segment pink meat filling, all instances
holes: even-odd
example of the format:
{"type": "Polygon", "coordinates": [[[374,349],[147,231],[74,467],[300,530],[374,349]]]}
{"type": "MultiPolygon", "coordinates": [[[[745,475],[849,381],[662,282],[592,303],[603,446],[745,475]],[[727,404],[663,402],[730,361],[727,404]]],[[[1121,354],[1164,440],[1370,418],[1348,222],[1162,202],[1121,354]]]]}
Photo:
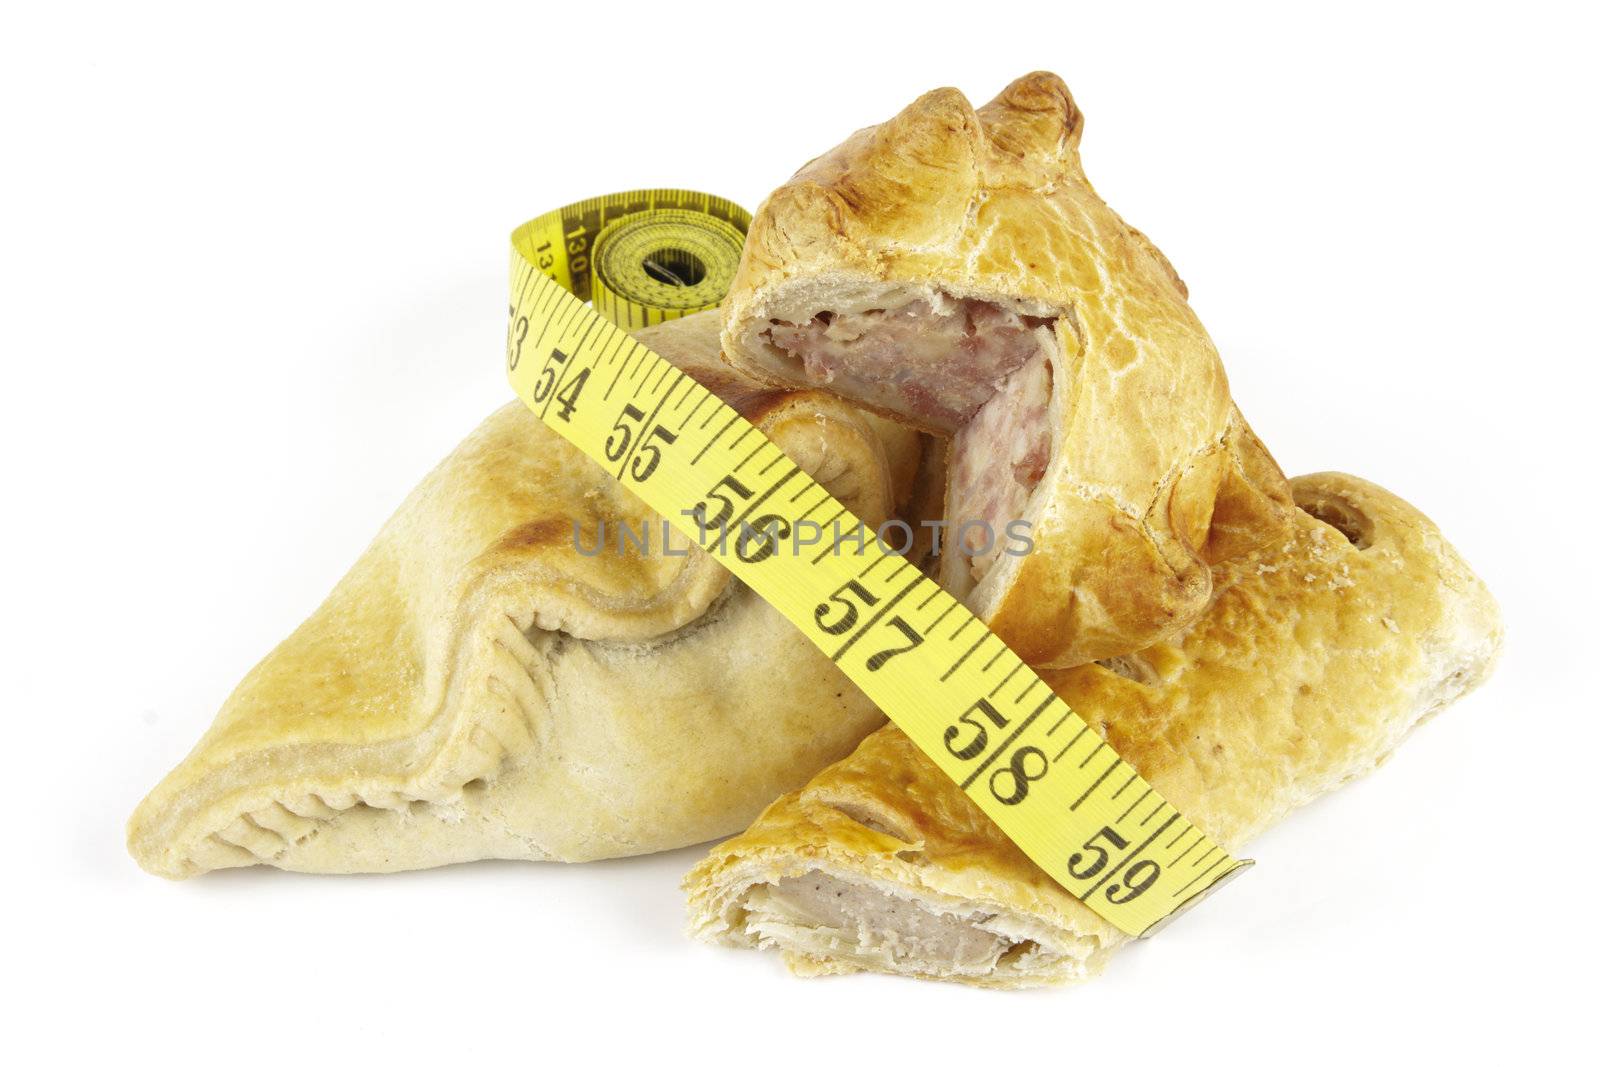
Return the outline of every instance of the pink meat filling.
{"type": "Polygon", "coordinates": [[[901,414],[931,429],[953,432],[970,421],[1007,378],[1040,351],[1051,320],[1021,315],[985,302],[970,300],[941,300],[939,308],[920,300],[889,310],[819,314],[801,326],[775,320],[766,335],[776,347],[799,359],[808,379],[840,393],[901,414]]]}
{"type": "Polygon", "coordinates": [[[946,519],[949,542],[942,551],[969,559],[973,582],[980,582],[1009,540],[1007,525],[1021,516],[1050,459],[1048,420],[1052,373],[1048,355],[1054,344],[1051,319],[1027,316],[982,301],[941,299],[934,303],[918,300],[894,309],[819,314],[802,326],[775,320],[766,335],[773,345],[799,361],[808,379],[833,391],[901,414],[926,428],[955,433],[946,519]]]}
{"type": "Polygon", "coordinates": [[[1031,493],[1041,479],[1050,459],[1050,439],[1046,430],[1052,371],[1046,356],[1041,352],[1012,374],[998,392],[956,436],[949,478],[947,529],[953,543],[944,550],[969,558],[973,582],[981,581],[1002,549],[1017,544],[1009,536],[1007,524],[1023,516],[1031,493]]]}

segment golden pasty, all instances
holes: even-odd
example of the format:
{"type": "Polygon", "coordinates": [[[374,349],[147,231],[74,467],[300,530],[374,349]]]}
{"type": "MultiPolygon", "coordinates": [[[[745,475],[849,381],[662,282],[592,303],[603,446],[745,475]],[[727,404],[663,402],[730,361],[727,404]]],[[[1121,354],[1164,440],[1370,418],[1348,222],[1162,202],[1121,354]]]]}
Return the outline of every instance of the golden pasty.
{"type": "Polygon", "coordinates": [[[1078,159],[1082,116],[1059,77],[1037,72],[1016,81],[980,110],[953,88],[931,91],[885,124],[860,131],[804,168],[769,197],[754,219],[724,315],[723,356],[738,368],[778,385],[827,389],[929,432],[953,436],[940,583],[967,602],[1022,657],[1037,666],[1070,666],[1148,646],[1194,620],[1210,597],[1209,564],[1283,535],[1290,508],[1282,474],[1233,406],[1218,353],[1189,305],[1185,287],[1159,250],[1097,197],[1078,159]],[[1031,553],[1010,524],[1029,522],[1031,553]]]}
{"type": "MultiPolygon", "coordinates": [[[[1106,663],[1046,673],[1046,681],[1173,805],[1230,852],[1293,809],[1372,769],[1420,722],[1483,681],[1502,638],[1498,610],[1489,593],[1427,518],[1399,498],[1351,476],[1322,473],[1293,481],[1299,508],[1288,541],[1215,568],[1216,600],[1194,626],[1170,642],[1106,663]]],[[[692,927],[699,937],[727,944],[778,948],[795,972],[808,975],[872,970],[1006,988],[1051,983],[1092,976],[1126,939],[1040,871],[895,726],[885,726],[842,762],[771,806],[745,833],[717,847],[686,879],[692,927]]]]}
{"type": "MultiPolygon", "coordinates": [[[[704,552],[680,538],[664,553],[661,521],[604,471],[514,402],[493,414],[415,489],[320,608],[243,680],[192,753],[140,805],[128,825],[128,848],[143,867],[170,878],[252,863],[316,872],[391,871],[485,858],[585,860],[672,848],[736,831],[776,796],[848,753],[883,718],[868,700],[788,623],[704,552]],[[651,537],[648,553],[631,540],[619,551],[619,523],[651,537]]],[[[881,522],[915,477],[917,434],[866,416],[826,393],[782,393],[742,380],[717,358],[715,313],[653,327],[639,336],[728,400],[865,521],[881,522]]]]}

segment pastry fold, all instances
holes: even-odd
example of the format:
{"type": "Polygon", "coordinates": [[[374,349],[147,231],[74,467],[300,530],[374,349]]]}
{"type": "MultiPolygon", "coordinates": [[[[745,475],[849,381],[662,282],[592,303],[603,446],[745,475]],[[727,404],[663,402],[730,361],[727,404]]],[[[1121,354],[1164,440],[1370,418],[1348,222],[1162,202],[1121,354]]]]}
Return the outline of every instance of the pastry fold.
{"type": "Polygon", "coordinates": [[[1079,156],[1082,115],[1059,77],[1035,72],[977,110],[954,88],[931,91],[888,122],[858,132],[806,166],[768,198],[754,220],[724,313],[723,356],[740,369],[777,385],[827,389],[926,431],[953,437],[941,580],[1031,664],[1063,668],[1149,646],[1190,624],[1211,598],[1210,565],[1283,536],[1290,507],[1283,475],[1233,405],[1219,355],[1187,301],[1187,290],[1162,253],[1101,200],[1083,173],[1079,156]],[[1030,523],[1032,551],[1007,534],[1016,519],[1030,523]]]}
{"type": "MultiPolygon", "coordinates": [[[[776,796],[848,753],[883,717],[806,639],[706,553],[678,536],[664,552],[661,520],[604,471],[514,402],[494,413],[416,488],[318,610],[241,681],[195,749],[138,807],[128,825],[128,849],[145,869],[171,878],[251,863],[316,872],[390,871],[485,858],[588,860],[677,847],[736,831],[776,796]],[[621,525],[650,537],[648,551],[619,535],[621,525]]],[[[826,393],[784,393],[746,381],[717,358],[717,319],[712,312],[642,331],[639,337],[730,402],[866,522],[880,523],[911,489],[920,446],[915,432],[865,415],[826,393]]]]}
{"type": "MultiPolygon", "coordinates": [[[[1488,591],[1426,517],[1391,493],[1346,474],[1318,474],[1292,482],[1298,509],[1287,541],[1215,568],[1216,599],[1197,623],[1173,640],[1118,659],[1045,674],[1045,680],[1172,804],[1227,850],[1236,849],[1285,814],[1375,767],[1423,720],[1480,683],[1490,670],[1502,637],[1498,610],[1488,591]]],[[[803,975],[876,971],[1002,987],[1049,984],[1092,976],[1126,939],[1039,870],[892,724],[871,735],[850,757],[773,804],[745,833],[716,847],[686,878],[691,926],[697,937],[725,944],[779,949],[792,969],[803,975]]]]}

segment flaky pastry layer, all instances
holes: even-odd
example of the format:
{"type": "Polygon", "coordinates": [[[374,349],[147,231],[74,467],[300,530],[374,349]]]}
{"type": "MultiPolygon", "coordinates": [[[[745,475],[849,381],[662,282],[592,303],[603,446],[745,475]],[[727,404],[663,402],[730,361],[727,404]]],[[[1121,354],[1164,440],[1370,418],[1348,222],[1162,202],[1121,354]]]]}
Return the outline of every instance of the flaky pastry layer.
{"type": "Polygon", "coordinates": [[[756,215],[723,317],[723,356],[743,371],[782,386],[827,388],[931,432],[951,434],[986,380],[968,364],[989,359],[987,388],[999,395],[1035,352],[1049,363],[1049,404],[1030,406],[1022,433],[1040,436],[1012,454],[1013,441],[956,438],[957,449],[982,449],[975,466],[983,475],[1014,464],[1018,487],[988,486],[975,509],[953,498],[946,513],[961,516],[999,498],[1032,525],[1033,551],[988,559],[975,570],[959,553],[946,553],[941,579],[1030,663],[1064,668],[1146,647],[1182,630],[1203,611],[1212,593],[1210,565],[1284,535],[1290,508],[1283,475],[1233,405],[1219,355],[1187,301],[1187,290],[1160,250],[1101,200],[1084,174],[1078,150],[1084,117],[1059,77],[1039,72],[1019,79],[977,110],[954,88],[930,91],[888,122],[861,131],[808,164],[768,198],[756,215]],[[932,362],[918,343],[938,346],[932,362]]]}
{"type": "MultiPolygon", "coordinates": [[[[1297,510],[1289,540],[1217,566],[1215,601],[1196,623],[1174,639],[1120,659],[1044,674],[1046,682],[1165,798],[1226,849],[1234,850],[1294,809],[1373,769],[1422,721],[1485,680],[1502,639],[1499,612],[1489,592],[1425,516],[1384,489],[1345,474],[1318,474],[1293,480],[1297,510]]],[[[716,847],[685,879],[692,930],[703,939],[736,946],[776,948],[801,975],[877,971],[1007,988],[1079,980],[1097,972],[1126,939],[1037,868],[892,724],[869,736],[851,756],[772,805],[746,832],[716,847]]]]}
{"type": "MultiPolygon", "coordinates": [[[[773,797],[844,754],[883,719],[869,701],[789,624],[706,554],[679,537],[672,556],[662,551],[661,520],[601,468],[514,402],[493,414],[411,494],[319,609],[240,683],[195,749],[142,802],[128,823],[128,848],[144,868],[171,878],[253,863],[316,872],[391,871],[485,858],[584,860],[652,851],[714,838],[743,826],[773,797]],[[652,538],[648,552],[618,536],[623,524],[652,538]],[[608,531],[606,548],[594,551],[602,522],[608,531]]],[[[731,371],[717,358],[715,313],[657,326],[640,337],[751,418],[798,463],[871,523],[881,521],[910,492],[920,446],[914,432],[866,416],[827,394],[774,392],[731,371]]]]}

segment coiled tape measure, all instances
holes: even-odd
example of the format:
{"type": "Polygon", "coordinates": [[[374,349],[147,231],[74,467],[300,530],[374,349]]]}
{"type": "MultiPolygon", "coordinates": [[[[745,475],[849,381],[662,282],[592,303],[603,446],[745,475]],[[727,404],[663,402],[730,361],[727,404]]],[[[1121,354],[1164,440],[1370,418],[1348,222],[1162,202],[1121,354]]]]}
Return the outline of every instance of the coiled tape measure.
{"type": "Polygon", "coordinates": [[[625,331],[717,306],[737,266],[749,214],[725,199],[679,190],[647,190],[587,200],[534,219],[514,231],[507,364],[511,385],[533,412],[774,606],[832,660],[1043,870],[1094,911],[1126,933],[1144,937],[1250,863],[1232,858],[1167,803],[977,618],[909,561],[898,556],[732,408],[625,331]],[[807,521],[838,532],[819,547],[793,535],[807,521]]]}

